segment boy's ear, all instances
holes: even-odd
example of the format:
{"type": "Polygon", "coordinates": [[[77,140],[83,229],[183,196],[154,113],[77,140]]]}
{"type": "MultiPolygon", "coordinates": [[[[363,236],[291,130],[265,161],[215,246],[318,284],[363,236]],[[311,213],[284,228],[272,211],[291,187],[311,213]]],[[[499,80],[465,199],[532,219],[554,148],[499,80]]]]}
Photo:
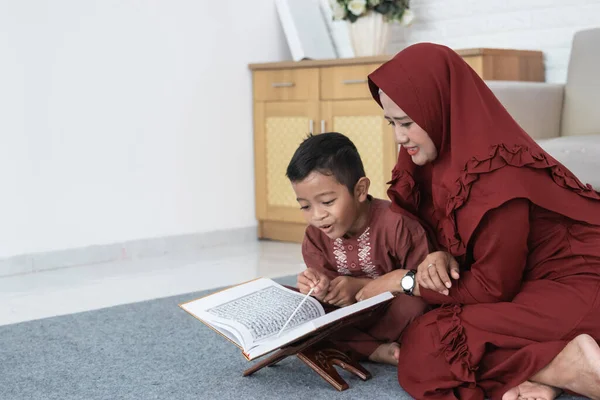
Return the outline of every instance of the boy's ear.
{"type": "Polygon", "coordinates": [[[367,200],[367,198],[369,191],[370,186],[370,182],[369,178],[365,177],[361,177],[358,181],[355,186],[354,193],[355,198],[359,200],[357,201],[363,202],[367,200]]]}

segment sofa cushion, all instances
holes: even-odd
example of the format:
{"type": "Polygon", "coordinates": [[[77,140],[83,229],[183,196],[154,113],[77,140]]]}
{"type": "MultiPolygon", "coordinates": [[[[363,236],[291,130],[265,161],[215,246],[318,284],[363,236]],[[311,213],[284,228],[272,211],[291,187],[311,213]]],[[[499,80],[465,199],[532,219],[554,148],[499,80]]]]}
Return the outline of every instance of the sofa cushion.
{"type": "Polygon", "coordinates": [[[561,115],[563,104],[564,85],[559,84],[536,82],[496,81],[486,81],[487,85],[517,123],[534,139],[546,139],[560,137],[560,131],[561,115]]]}
{"type": "Polygon", "coordinates": [[[582,135],[539,140],[537,142],[542,148],[560,162],[574,174],[584,183],[590,183],[595,190],[600,191],[600,135],[582,135]]]}
{"type": "Polygon", "coordinates": [[[568,74],[564,94],[564,104],[562,120],[561,136],[581,135],[600,134],[600,112],[598,112],[598,94],[600,90],[600,53],[598,46],[600,39],[600,28],[578,31],[574,36],[568,68],[568,74]]]}

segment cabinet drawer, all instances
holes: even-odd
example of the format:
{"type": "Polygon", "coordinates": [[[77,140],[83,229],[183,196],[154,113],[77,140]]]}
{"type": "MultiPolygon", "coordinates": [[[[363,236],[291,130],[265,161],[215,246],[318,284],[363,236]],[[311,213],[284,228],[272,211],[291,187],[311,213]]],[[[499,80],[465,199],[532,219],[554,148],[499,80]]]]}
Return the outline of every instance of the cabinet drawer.
{"type": "Polygon", "coordinates": [[[287,69],[258,71],[254,72],[254,101],[277,101],[314,100],[318,100],[319,68],[298,68],[296,69],[287,69]]]}
{"type": "Polygon", "coordinates": [[[379,64],[367,64],[365,65],[342,66],[321,68],[320,76],[321,84],[321,99],[327,100],[342,99],[366,99],[371,97],[367,81],[367,76],[373,71],[381,65],[379,64]]]}

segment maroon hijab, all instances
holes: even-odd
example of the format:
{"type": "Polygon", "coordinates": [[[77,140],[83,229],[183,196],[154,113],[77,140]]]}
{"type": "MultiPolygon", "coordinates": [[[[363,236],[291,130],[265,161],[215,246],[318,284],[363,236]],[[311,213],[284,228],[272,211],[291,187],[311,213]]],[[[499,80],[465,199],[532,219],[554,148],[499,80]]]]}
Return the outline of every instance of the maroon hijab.
{"type": "Polygon", "coordinates": [[[579,221],[600,225],[600,193],[581,183],[570,171],[541,149],[535,142],[513,119],[478,75],[452,50],[444,46],[427,43],[420,43],[407,48],[369,75],[369,85],[374,98],[381,106],[378,90],[382,90],[412,119],[430,135],[438,150],[438,158],[422,168],[415,165],[405,150],[401,149],[388,193],[397,211],[404,209],[430,224],[436,230],[439,243],[455,256],[463,256],[470,238],[486,212],[498,207],[511,199],[524,198],[539,206],[579,221]]]}

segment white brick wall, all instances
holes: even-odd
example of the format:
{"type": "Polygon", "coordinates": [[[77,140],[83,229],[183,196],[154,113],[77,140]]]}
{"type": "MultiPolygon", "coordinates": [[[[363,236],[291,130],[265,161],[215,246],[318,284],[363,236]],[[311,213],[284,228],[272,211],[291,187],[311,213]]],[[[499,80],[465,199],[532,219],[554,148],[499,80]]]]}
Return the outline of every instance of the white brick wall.
{"type": "Polygon", "coordinates": [[[410,44],[420,42],[431,42],[443,44],[455,49],[481,47],[540,50],[544,53],[547,82],[565,82],[572,38],[576,31],[588,28],[600,27],[600,0],[411,0],[411,7],[417,18],[411,28],[404,28],[398,25],[394,27],[389,50],[395,53],[410,44]]]}

